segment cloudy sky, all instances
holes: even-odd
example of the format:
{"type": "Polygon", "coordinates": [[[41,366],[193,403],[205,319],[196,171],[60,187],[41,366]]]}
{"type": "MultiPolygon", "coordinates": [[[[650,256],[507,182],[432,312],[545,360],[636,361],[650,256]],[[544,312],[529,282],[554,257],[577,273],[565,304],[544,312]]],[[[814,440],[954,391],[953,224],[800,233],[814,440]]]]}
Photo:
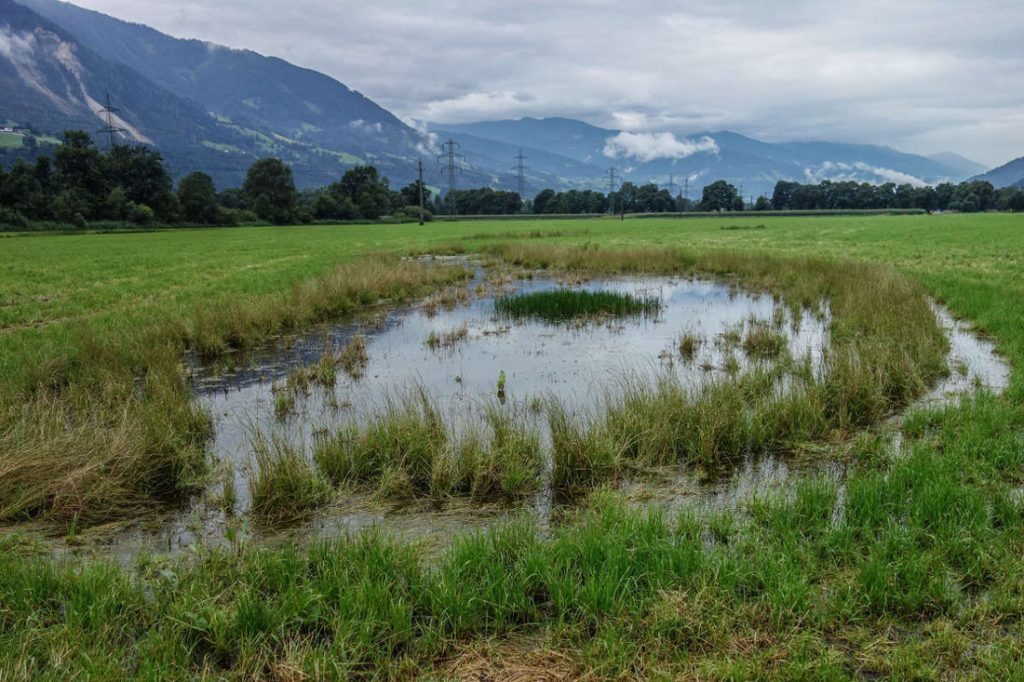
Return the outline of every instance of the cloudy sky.
{"type": "Polygon", "coordinates": [[[1024,3],[1020,0],[920,0],[847,2],[799,0],[638,0],[520,1],[468,0],[379,0],[373,3],[344,0],[74,0],[76,4],[149,25],[176,36],[198,38],[275,55],[333,76],[405,118],[449,123],[526,116],[567,116],[633,131],[672,131],[685,134],[726,129],[772,141],[813,139],[884,144],[916,153],[954,151],[992,166],[1024,154],[1024,3]]]}

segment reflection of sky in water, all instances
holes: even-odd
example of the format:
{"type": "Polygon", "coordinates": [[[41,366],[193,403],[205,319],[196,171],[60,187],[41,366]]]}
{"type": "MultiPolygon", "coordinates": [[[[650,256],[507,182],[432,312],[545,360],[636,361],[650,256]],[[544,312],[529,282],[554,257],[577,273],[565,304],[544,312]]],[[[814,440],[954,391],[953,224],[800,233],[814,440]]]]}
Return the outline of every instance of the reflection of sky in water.
{"type": "MultiPolygon", "coordinates": [[[[704,366],[722,367],[723,351],[713,341],[726,330],[753,318],[770,321],[776,306],[772,298],[739,292],[720,283],[661,278],[591,281],[582,287],[658,296],[665,306],[657,318],[634,318],[579,325],[495,319],[491,296],[475,298],[467,305],[451,310],[440,309],[432,318],[418,308],[394,310],[381,325],[347,324],[298,337],[290,350],[254,358],[252,367],[224,377],[196,378],[199,392],[217,421],[214,455],[248,465],[254,429],[280,434],[297,443],[311,443],[314,431],[364,419],[417,386],[424,388],[451,424],[478,420],[480,408],[495,398],[499,372],[506,372],[508,403],[524,412],[532,398],[553,397],[572,410],[591,410],[626,380],[652,381],[669,372],[693,387],[713,376],[704,366]],[[283,422],[274,415],[273,382],[283,383],[288,368],[317,362],[329,335],[335,348],[340,348],[359,330],[366,334],[369,364],[362,379],[354,381],[340,370],[333,392],[316,385],[296,402],[296,412],[283,422]],[[449,349],[431,350],[425,342],[432,332],[441,335],[466,325],[468,338],[449,349]],[[683,332],[698,333],[706,340],[693,362],[683,362],[677,350],[683,332]]],[[[806,314],[796,335],[786,323],[794,356],[819,356],[825,333],[824,323],[806,314]]],[[[534,280],[520,284],[519,293],[556,288],[555,282],[534,280]]]]}

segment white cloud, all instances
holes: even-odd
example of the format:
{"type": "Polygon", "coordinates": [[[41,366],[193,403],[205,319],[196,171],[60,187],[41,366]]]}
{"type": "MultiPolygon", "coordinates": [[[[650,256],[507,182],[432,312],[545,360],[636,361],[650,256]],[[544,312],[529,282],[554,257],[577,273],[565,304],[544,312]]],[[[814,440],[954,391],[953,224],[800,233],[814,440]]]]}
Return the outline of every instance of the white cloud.
{"type": "Polygon", "coordinates": [[[622,132],[607,140],[603,152],[606,157],[614,159],[619,158],[629,158],[644,162],[660,159],[681,159],[700,153],[719,153],[719,148],[715,140],[707,136],[702,137],[698,140],[678,139],[670,132],[654,133],[640,133],[622,132]]]}
{"type": "Polygon", "coordinates": [[[827,161],[815,168],[805,168],[804,173],[809,182],[819,183],[825,180],[840,181],[875,182],[891,182],[897,184],[909,184],[915,187],[923,187],[929,184],[920,178],[900,171],[884,167],[873,166],[863,162],[855,162],[851,163],[827,161]]]}
{"type": "Polygon", "coordinates": [[[371,124],[366,123],[363,119],[357,119],[349,122],[349,127],[360,132],[367,134],[375,133],[379,134],[383,132],[382,124],[378,122],[371,124]]]}
{"type": "Polygon", "coordinates": [[[994,165],[1024,153],[1024,40],[1024,4],[1018,0],[864,0],[855,4],[806,0],[636,0],[627,4],[606,0],[525,0],[512,4],[499,0],[389,0],[385,2],[294,0],[286,4],[269,0],[74,0],[79,4],[180,35],[254,49],[330,74],[400,115],[438,122],[455,122],[524,116],[567,116],[628,131],[672,130],[692,134],[728,129],[769,140],[827,140],[884,144],[923,154],[949,149],[994,165]]]}

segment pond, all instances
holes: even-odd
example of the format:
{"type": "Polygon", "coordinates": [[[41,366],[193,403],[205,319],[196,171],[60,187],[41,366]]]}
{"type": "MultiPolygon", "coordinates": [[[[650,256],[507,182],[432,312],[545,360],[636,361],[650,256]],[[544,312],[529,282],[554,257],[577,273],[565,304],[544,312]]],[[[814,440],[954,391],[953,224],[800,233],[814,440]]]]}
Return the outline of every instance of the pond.
{"type": "MultiPolygon", "coordinates": [[[[375,526],[408,539],[442,542],[457,532],[481,527],[515,513],[533,513],[544,524],[556,513],[549,491],[542,491],[522,509],[462,501],[401,507],[379,501],[368,493],[344,493],[338,502],[300,525],[285,529],[261,528],[248,517],[248,482],[254,468],[253,443],[257,437],[277,437],[310,451],[320,435],[347,424],[362,424],[413,391],[422,391],[455,431],[483,420],[485,410],[496,408],[527,416],[545,433],[544,401],[554,400],[575,414],[597,411],[627,385],[650,384],[670,377],[692,388],[759,361],[743,352],[741,341],[753,326],[764,325],[784,338],[789,354],[819,367],[828,338],[828,311],[796,314],[770,296],[746,292],[726,282],[672,277],[606,278],[567,283],[538,272],[516,282],[490,282],[486,270],[480,269],[467,285],[413,305],[380,310],[283,339],[273,347],[250,355],[232,371],[195,365],[191,371],[197,399],[210,408],[216,425],[210,450],[218,468],[234,487],[236,516],[226,515],[217,503],[223,481],[192,501],[187,509],[155,521],[137,523],[105,540],[105,551],[128,560],[142,551],[179,552],[192,546],[225,544],[233,534],[252,534],[267,542],[344,534],[375,526]],[[566,289],[588,292],[613,292],[661,302],[657,313],[552,322],[496,314],[495,297],[566,289]],[[320,361],[326,349],[343,349],[357,339],[366,355],[352,374],[340,369],[326,386],[314,381],[296,391],[288,379],[320,361]],[[289,404],[281,410],[281,394],[290,391],[289,404]]],[[[771,458],[743,463],[728,480],[699,481],[680,468],[657,482],[627,481],[626,494],[646,500],[721,505],[789,479],[791,467],[782,460],[771,458]]],[[[930,398],[986,383],[999,391],[1005,367],[992,350],[937,308],[936,312],[951,336],[953,374],[930,398]]],[[[818,470],[841,477],[841,467],[827,461],[818,470]]]]}

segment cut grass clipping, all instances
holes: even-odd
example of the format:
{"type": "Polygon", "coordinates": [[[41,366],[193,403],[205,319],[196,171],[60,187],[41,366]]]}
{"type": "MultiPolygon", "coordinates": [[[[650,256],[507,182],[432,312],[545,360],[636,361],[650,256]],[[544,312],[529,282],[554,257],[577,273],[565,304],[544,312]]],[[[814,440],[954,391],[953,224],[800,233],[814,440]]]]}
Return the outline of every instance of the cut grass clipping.
{"type": "Polygon", "coordinates": [[[572,320],[610,316],[618,317],[654,316],[660,312],[662,305],[658,297],[636,296],[625,293],[602,291],[585,291],[562,289],[558,290],[498,297],[495,301],[495,307],[498,314],[505,317],[515,319],[532,318],[554,323],[572,320]]]}

